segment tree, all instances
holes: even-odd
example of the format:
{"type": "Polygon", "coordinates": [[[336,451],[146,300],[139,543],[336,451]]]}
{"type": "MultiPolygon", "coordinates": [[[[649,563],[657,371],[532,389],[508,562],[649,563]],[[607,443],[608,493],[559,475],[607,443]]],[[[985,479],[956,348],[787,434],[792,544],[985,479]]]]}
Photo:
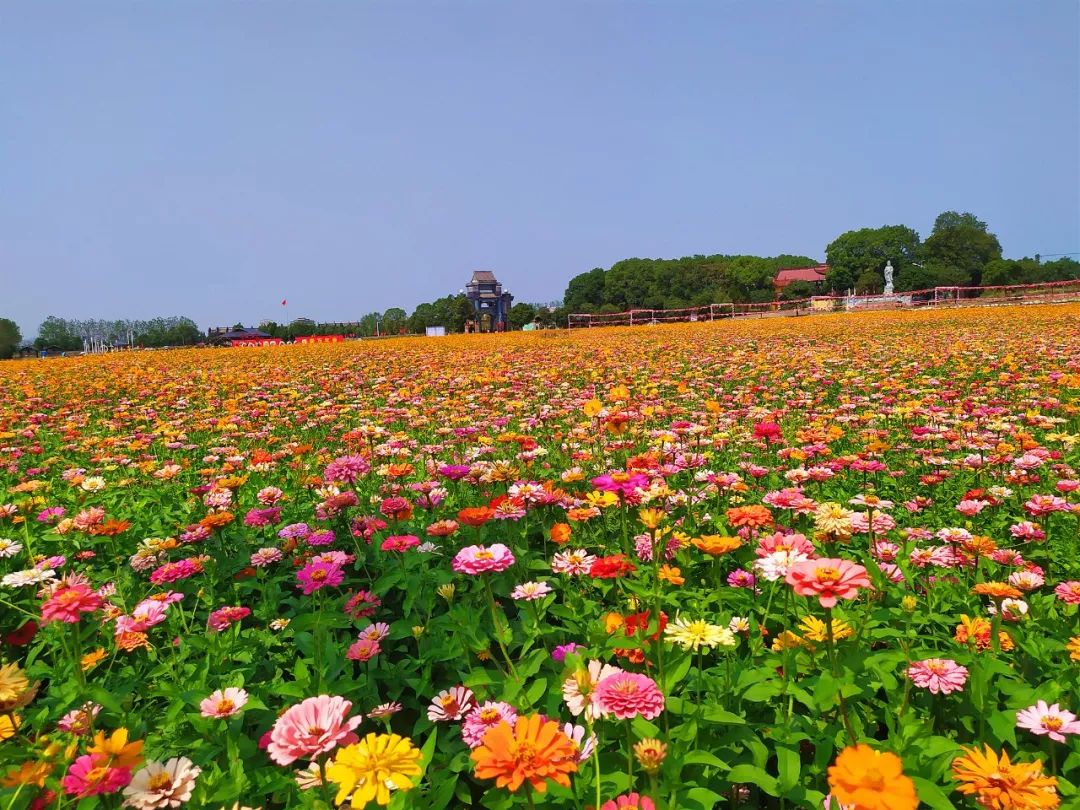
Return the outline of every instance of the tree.
{"type": "Polygon", "coordinates": [[[959,271],[961,285],[977,285],[983,282],[983,271],[990,261],[1001,258],[1001,244],[995,235],[986,230],[986,222],[966,212],[959,214],[954,211],[946,211],[934,220],[934,231],[922,246],[922,259],[925,266],[938,271],[954,270],[959,271]]]}
{"type": "Polygon", "coordinates": [[[826,261],[830,268],[826,278],[826,286],[835,293],[841,293],[855,286],[859,278],[867,271],[874,271],[881,275],[886,263],[891,261],[896,272],[902,274],[910,263],[919,260],[920,238],[917,232],[905,225],[893,225],[877,228],[866,228],[844,232],[826,247],[826,261]]]}
{"type": "Polygon", "coordinates": [[[796,280],[784,286],[780,293],[781,300],[797,300],[809,298],[815,294],[815,288],[811,283],[806,281],[796,280]]]}
{"type": "Polygon", "coordinates": [[[54,349],[62,351],[77,351],[83,349],[83,338],[73,327],[72,323],[55,316],[48,316],[40,326],[38,336],[33,343],[36,349],[54,349]]]}
{"type": "Polygon", "coordinates": [[[382,334],[397,334],[407,325],[407,313],[402,308],[394,307],[385,311],[382,316],[382,334]]]}
{"type": "Polygon", "coordinates": [[[876,295],[882,292],[884,284],[883,276],[874,269],[867,269],[856,278],[855,287],[855,293],[862,295],[876,295]]]}
{"type": "Polygon", "coordinates": [[[959,227],[973,227],[984,232],[987,232],[987,224],[977,218],[974,214],[967,212],[960,213],[955,211],[945,211],[938,215],[935,221],[932,231],[932,235],[944,230],[959,227]]]}
{"type": "Polygon", "coordinates": [[[13,356],[21,341],[22,336],[18,326],[15,321],[7,318],[0,318],[0,359],[9,359],[13,356]]]}
{"type": "Polygon", "coordinates": [[[536,309],[533,305],[526,303],[517,303],[512,306],[508,315],[508,327],[512,330],[520,330],[527,323],[531,322],[536,317],[536,309]]]}
{"type": "Polygon", "coordinates": [[[598,267],[592,270],[574,277],[569,282],[564,296],[565,306],[572,312],[590,312],[604,303],[605,271],[598,267]]]}

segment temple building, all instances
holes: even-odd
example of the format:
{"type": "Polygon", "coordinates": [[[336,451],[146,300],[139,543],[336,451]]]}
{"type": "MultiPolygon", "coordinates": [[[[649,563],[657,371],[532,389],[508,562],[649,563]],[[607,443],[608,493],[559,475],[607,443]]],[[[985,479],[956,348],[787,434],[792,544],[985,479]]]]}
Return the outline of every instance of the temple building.
{"type": "Polygon", "coordinates": [[[823,287],[829,267],[826,263],[811,267],[785,268],[778,271],[773,281],[774,290],[777,296],[789,284],[798,281],[808,282],[817,292],[823,287]]]}
{"type": "Polygon", "coordinates": [[[476,315],[473,325],[473,331],[488,332],[506,330],[513,296],[505,290],[492,271],[474,271],[470,280],[465,286],[465,295],[472,304],[476,315]]]}

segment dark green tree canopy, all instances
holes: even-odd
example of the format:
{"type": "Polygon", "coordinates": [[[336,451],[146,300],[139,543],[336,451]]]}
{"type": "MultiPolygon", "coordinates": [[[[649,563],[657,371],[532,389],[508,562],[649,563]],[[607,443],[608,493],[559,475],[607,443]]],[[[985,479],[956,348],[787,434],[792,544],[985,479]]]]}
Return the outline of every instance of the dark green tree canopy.
{"type": "Polygon", "coordinates": [[[910,264],[917,261],[921,245],[919,234],[912,228],[902,225],[889,225],[876,228],[866,228],[844,232],[826,247],[826,261],[830,268],[825,284],[834,292],[838,294],[855,287],[858,279],[868,271],[880,273],[884,284],[883,270],[887,262],[891,261],[895,271],[901,275],[910,264]]]}
{"type": "Polygon", "coordinates": [[[22,339],[21,331],[15,321],[7,318],[0,318],[0,359],[7,359],[13,356],[22,339]]]}

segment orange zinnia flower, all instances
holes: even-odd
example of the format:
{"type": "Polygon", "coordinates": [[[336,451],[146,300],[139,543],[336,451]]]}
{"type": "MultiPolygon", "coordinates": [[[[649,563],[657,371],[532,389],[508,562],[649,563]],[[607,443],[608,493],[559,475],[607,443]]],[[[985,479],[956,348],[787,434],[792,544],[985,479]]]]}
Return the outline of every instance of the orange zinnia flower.
{"type": "Polygon", "coordinates": [[[115,730],[108,739],[103,731],[97,732],[94,738],[94,744],[87,750],[90,755],[98,754],[109,759],[111,767],[134,768],[143,761],[142,751],[143,740],[128,742],[128,731],[124,727],[115,730]]]}
{"type": "Polygon", "coordinates": [[[718,535],[706,535],[701,537],[692,539],[691,543],[705,554],[716,556],[724,554],[739,548],[742,544],[741,538],[735,537],[729,537],[718,535]]]}
{"type": "Polygon", "coordinates": [[[459,523],[469,526],[476,527],[482,526],[493,518],[495,513],[493,509],[486,507],[468,507],[460,510],[457,516],[459,523]]]}
{"type": "Polygon", "coordinates": [[[472,752],[471,757],[476,763],[476,777],[483,779],[495,778],[497,787],[505,787],[514,793],[527,780],[536,792],[544,793],[547,788],[546,780],[550,779],[567,788],[570,783],[569,774],[577,771],[575,743],[560,730],[556,722],[544,719],[539,715],[518,717],[513,727],[504,720],[486,733],[480,746],[472,752]]]}
{"type": "Polygon", "coordinates": [[[553,542],[559,545],[564,544],[570,540],[572,531],[568,523],[555,523],[550,530],[550,536],[553,542]]]}
{"type": "Polygon", "coordinates": [[[1060,800],[1056,788],[1056,777],[1042,775],[1042,761],[1028,763],[1010,762],[1008,755],[1003,751],[1000,757],[987,745],[984,752],[974,749],[964,749],[965,755],[954,760],[952,766],[954,776],[961,784],[956,790],[967,795],[975,794],[977,802],[984,807],[1000,810],[1040,810],[1059,807],[1060,800]]]}
{"type": "Polygon", "coordinates": [[[756,504],[747,506],[735,507],[727,510],[726,515],[728,522],[735,527],[748,527],[752,529],[773,525],[773,518],[770,511],[764,506],[756,504]]]}
{"type": "Polygon", "coordinates": [[[989,582],[985,583],[979,583],[974,586],[973,591],[976,594],[990,597],[994,599],[1019,598],[1023,595],[1020,590],[1006,583],[998,582],[989,582]]]}
{"type": "Polygon", "coordinates": [[[681,576],[681,569],[665,564],[661,566],[658,575],[659,579],[675,586],[682,586],[685,582],[685,578],[681,576]]]}
{"type": "Polygon", "coordinates": [[[833,796],[843,805],[850,805],[859,810],[914,810],[919,804],[913,781],[902,773],[902,760],[893,753],[876,751],[863,743],[843,749],[834,763],[828,770],[828,782],[833,796]]]}
{"type": "Polygon", "coordinates": [[[234,515],[226,511],[209,514],[199,521],[200,525],[208,529],[221,528],[234,521],[234,515]]]}

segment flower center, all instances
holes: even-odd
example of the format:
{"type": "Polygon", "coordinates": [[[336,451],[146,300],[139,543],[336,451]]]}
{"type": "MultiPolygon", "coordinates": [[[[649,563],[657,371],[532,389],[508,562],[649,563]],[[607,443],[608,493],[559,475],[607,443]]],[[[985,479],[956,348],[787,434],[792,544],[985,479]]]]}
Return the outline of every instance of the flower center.
{"type": "Polygon", "coordinates": [[[879,771],[875,768],[870,768],[865,772],[863,780],[865,785],[872,790],[879,791],[883,789],[885,785],[885,780],[879,771]]]}
{"type": "Polygon", "coordinates": [[[615,687],[618,692],[625,695],[631,695],[637,692],[637,684],[632,681],[621,681],[615,687]]]}
{"type": "Polygon", "coordinates": [[[87,783],[91,784],[95,784],[102,781],[106,776],[108,771],[107,767],[98,766],[93,768],[88,771],[85,778],[87,783]]]}
{"type": "Polygon", "coordinates": [[[235,704],[233,700],[227,698],[223,698],[218,702],[217,709],[220,714],[227,714],[233,712],[235,708],[235,704]]]}
{"type": "Polygon", "coordinates": [[[320,736],[325,733],[326,730],[317,725],[312,725],[307,728],[307,733],[312,736],[320,736]]]}
{"type": "Polygon", "coordinates": [[[483,722],[488,724],[492,723],[500,718],[499,712],[495,709],[488,708],[481,711],[480,718],[483,722]]]}
{"type": "Polygon", "coordinates": [[[313,571],[310,576],[312,580],[316,581],[320,581],[325,580],[327,576],[327,572],[323,569],[318,569],[313,571]]]}
{"type": "Polygon", "coordinates": [[[1057,731],[1062,727],[1063,723],[1062,719],[1057,716],[1048,716],[1041,719],[1043,727],[1051,731],[1057,731]]]}
{"type": "Polygon", "coordinates": [[[172,777],[166,772],[160,772],[151,777],[148,784],[149,791],[160,791],[168,789],[172,787],[172,777]]]}
{"type": "Polygon", "coordinates": [[[480,550],[475,555],[475,559],[482,560],[488,560],[493,559],[494,555],[490,551],[486,550],[480,550]]]}
{"type": "Polygon", "coordinates": [[[840,577],[840,572],[837,568],[829,566],[821,566],[816,568],[815,569],[815,576],[819,582],[836,582],[840,577]]]}

